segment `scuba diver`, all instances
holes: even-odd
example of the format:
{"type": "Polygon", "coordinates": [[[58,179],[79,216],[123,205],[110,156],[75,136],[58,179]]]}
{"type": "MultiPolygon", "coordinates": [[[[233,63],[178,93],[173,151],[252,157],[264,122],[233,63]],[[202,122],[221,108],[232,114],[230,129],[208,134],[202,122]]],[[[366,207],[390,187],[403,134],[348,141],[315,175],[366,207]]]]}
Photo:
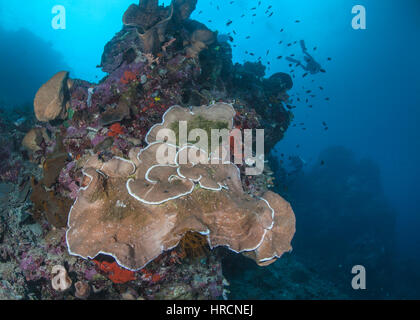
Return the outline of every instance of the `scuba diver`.
{"type": "Polygon", "coordinates": [[[320,67],[322,66],[317,62],[315,60],[307,51],[307,49],[304,40],[301,40],[300,43],[302,50],[303,53],[305,54],[304,59],[306,63],[306,66],[302,64],[302,62],[298,60],[288,57],[286,59],[291,62],[297,64],[297,66],[301,66],[305,71],[307,71],[312,74],[316,74],[320,72],[321,72],[325,73],[326,71],[320,67]]]}

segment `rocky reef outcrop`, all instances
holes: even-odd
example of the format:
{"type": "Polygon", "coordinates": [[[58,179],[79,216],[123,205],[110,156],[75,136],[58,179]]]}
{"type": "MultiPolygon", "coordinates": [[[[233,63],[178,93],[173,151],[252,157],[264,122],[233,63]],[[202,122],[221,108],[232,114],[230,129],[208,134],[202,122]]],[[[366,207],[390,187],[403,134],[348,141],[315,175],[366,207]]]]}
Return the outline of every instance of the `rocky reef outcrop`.
{"type": "MultiPolygon", "coordinates": [[[[260,64],[233,65],[230,44],[217,41],[217,34],[201,23],[188,18],[196,7],[196,0],[175,0],[168,6],[161,6],[155,0],[142,0],[128,8],[123,17],[123,27],[105,47],[100,66],[108,75],[97,84],[73,78],[66,72],[59,72],[41,88],[35,99],[36,128],[29,132],[23,143],[29,160],[41,168],[43,174],[32,179],[32,213],[35,220],[42,224],[45,234],[60,232],[60,253],[65,247],[72,256],[69,275],[74,284],[78,283],[76,296],[86,298],[87,293],[94,295],[98,293],[84,269],[91,268],[117,285],[132,282],[132,288],[119,297],[173,298],[168,288],[179,287],[179,298],[215,298],[223,295],[223,279],[218,248],[224,247],[247,256],[261,265],[269,264],[291,249],[290,243],[295,231],[295,218],[289,203],[268,189],[273,185],[272,173],[267,163],[261,176],[246,175],[247,159],[241,158],[238,164],[228,157],[219,165],[197,163],[179,164],[178,157],[184,152],[199,151],[201,158],[211,159],[211,153],[202,150],[200,145],[182,145],[178,139],[172,146],[158,138],[158,129],[166,128],[178,132],[177,122],[186,121],[192,129],[200,128],[208,132],[213,129],[266,129],[265,152],[269,153],[287,129],[294,115],[287,109],[288,94],[293,84],[288,74],[279,73],[265,80],[265,68],[260,64]],[[182,249],[192,233],[202,240],[192,242],[199,252],[205,252],[207,264],[196,264],[182,249]],[[176,151],[166,166],[156,162],[157,148],[163,145],[176,151]],[[194,273],[194,279],[185,275],[194,273]]],[[[116,293],[110,289],[103,289],[111,299],[116,293]]],[[[231,140],[223,148],[232,149],[231,140]]],[[[59,295],[72,295],[72,289],[59,295]]],[[[94,284],[105,288],[104,281],[94,284]]],[[[64,263],[54,258],[54,265],[64,263]]]]}

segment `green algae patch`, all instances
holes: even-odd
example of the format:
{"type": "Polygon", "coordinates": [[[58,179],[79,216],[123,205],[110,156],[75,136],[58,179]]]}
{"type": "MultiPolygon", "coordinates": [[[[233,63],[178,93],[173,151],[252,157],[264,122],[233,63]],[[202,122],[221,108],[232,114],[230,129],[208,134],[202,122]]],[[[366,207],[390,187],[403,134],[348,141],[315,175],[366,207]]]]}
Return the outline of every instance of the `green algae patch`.
{"type": "MultiPolygon", "coordinates": [[[[206,119],[200,115],[195,117],[191,120],[187,122],[187,136],[189,136],[190,132],[195,129],[199,129],[203,130],[207,133],[208,139],[208,145],[212,144],[211,143],[211,134],[212,130],[221,130],[225,129],[229,130],[229,123],[222,121],[214,121],[206,119]]],[[[175,132],[177,141],[177,145],[179,145],[179,122],[175,122],[170,125],[170,129],[175,132]]],[[[187,141],[190,143],[195,143],[199,142],[199,138],[194,141],[187,141]]]]}

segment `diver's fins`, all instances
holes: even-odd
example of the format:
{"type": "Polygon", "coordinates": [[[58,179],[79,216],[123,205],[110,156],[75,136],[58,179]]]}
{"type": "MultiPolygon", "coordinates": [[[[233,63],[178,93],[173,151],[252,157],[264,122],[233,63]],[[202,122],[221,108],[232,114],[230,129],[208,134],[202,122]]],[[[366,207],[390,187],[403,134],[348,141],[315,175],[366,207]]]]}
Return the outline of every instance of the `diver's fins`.
{"type": "Polygon", "coordinates": [[[301,62],[297,60],[290,57],[286,57],[286,60],[290,61],[288,62],[296,63],[300,65],[301,63],[301,62]]]}
{"type": "Polygon", "coordinates": [[[306,52],[307,50],[306,45],[304,40],[300,40],[300,44],[303,52],[306,52]]]}

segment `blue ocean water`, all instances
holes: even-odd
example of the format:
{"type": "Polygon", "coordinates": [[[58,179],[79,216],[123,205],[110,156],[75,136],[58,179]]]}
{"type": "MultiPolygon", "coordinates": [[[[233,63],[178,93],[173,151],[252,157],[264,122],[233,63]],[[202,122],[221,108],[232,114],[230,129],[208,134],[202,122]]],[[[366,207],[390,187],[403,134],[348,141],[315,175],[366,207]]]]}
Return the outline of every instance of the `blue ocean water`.
{"type": "MultiPolygon", "coordinates": [[[[200,0],[192,18],[204,23],[211,29],[233,37],[233,58],[235,62],[260,61],[267,66],[267,76],[277,72],[291,72],[295,75],[293,89],[289,92],[297,108],[293,110],[295,126],[290,127],[274,154],[281,166],[288,163],[288,157],[299,156],[303,165],[299,171],[289,175],[275,172],[280,183],[279,190],[293,205],[298,221],[294,253],[333,282],[351,280],[351,263],[367,265],[367,275],[377,273],[372,283],[374,296],[358,292],[355,297],[404,298],[419,297],[420,279],[420,235],[420,207],[418,201],[418,188],[420,152],[420,62],[420,2],[416,0],[397,1],[365,0],[260,0],[211,0],[200,0]],[[303,59],[299,40],[304,40],[310,53],[327,72],[304,76],[304,71],[285,60],[286,56],[303,59]],[[367,246],[372,239],[365,238],[369,232],[394,250],[392,256],[370,265],[371,255],[378,254],[376,245],[365,250],[355,246],[367,246]],[[366,7],[366,30],[352,29],[352,9],[356,4],[366,7]],[[347,220],[348,216],[357,216],[355,220],[347,220]],[[392,219],[395,215],[394,225],[388,225],[392,219]],[[349,258],[358,251],[358,256],[349,258]]],[[[49,0],[26,2],[0,0],[0,101],[9,105],[22,105],[31,100],[37,90],[56,70],[70,70],[72,77],[98,82],[105,74],[97,68],[105,45],[121,28],[121,15],[133,1],[89,0],[49,0]],[[66,30],[56,30],[51,27],[52,9],[57,3],[66,7],[66,30]]],[[[238,288],[261,271],[250,266],[251,274],[244,270],[239,274],[229,271],[230,261],[226,265],[226,272],[238,288]]],[[[262,285],[252,287],[257,298],[283,298],[277,291],[266,289],[262,285]],[[273,292],[265,297],[262,292],[273,292]]],[[[286,266],[278,265],[265,272],[281,272],[286,266]]]]}

